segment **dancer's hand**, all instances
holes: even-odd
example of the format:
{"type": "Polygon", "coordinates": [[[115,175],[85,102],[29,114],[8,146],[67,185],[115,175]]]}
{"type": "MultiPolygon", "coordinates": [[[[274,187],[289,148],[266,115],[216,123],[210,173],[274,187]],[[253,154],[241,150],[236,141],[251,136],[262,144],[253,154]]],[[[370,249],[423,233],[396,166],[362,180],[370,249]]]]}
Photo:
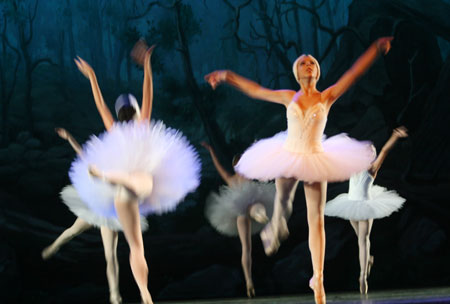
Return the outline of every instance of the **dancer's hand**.
{"type": "Polygon", "coordinates": [[[380,53],[381,54],[386,55],[389,51],[391,47],[391,41],[395,38],[391,36],[387,37],[382,37],[376,40],[375,43],[377,49],[380,53]]]}
{"type": "Polygon", "coordinates": [[[67,140],[69,139],[69,133],[63,128],[55,128],[55,131],[62,139],[67,140]]]}
{"type": "Polygon", "coordinates": [[[90,65],[84,60],[81,57],[77,56],[77,58],[73,60],[76,64],[81,73],[87,78],[90,79],[91,76],[95,75],[94,71],[90,65]]]}
{"type": "Polygon", "coordinates": [[[222,81],[223,83],[226,79],[227,71],[225,70],[219,70],[208,74],[205,76],[204,77],[205,81],[207,81],[211,86],[214,90],[222,81]]]}
{"type": "Polygon", "coordinates": [[[200,143],[204,148],[206,148],[208,150],[212,149],[211,148],[211,147],[207,142],[203,141],[200,143]]]}
{"type": "Polygon", "coordinates": [[[89,165],[88,170],[90,175],[95,177],[100,178],[103,180],[104,180],[104,177],[101,171],[94,165],[89,165]]]}
{"type": "Polygon", "coordinates": [[[408,131],[406,127],[402,126],[399,127],[393,130],[393,134],[399,138],[403,138],[408,137],[408,133],[407,133],[408,131]]]}
{"type": "Polygon", "coordinates": [[[130,55],[134,61],[138,64],[142,66],[149,64],[155,45],[150,46],[149,48],[145,41],[146,40],[140,39],[134,46],[130,54],[130,55]]]}

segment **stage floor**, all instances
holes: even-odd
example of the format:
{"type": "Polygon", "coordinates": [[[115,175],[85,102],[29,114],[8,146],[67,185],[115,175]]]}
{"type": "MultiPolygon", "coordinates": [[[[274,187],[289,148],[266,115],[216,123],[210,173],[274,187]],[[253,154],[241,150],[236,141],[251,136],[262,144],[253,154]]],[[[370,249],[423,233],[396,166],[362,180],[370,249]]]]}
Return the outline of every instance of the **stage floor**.
{"type": "MultiPolygon", "coordinates": [[[[428,289],[394,290],[369,292],[366,298],[357,293],[327,293],[327,303],[340,304],[348,303],[351,304],[386,304],[431,303],[450,303],[450,288],[432,288],[428,289]]],[[[156,301],[156,303],[175,304],[217,304],[221,303],[226,304],[297,304],[314,304],[312,292],[310,295],[265,298],[245,299],[225,299],[203,300],[177,301],[156,301]]]]}

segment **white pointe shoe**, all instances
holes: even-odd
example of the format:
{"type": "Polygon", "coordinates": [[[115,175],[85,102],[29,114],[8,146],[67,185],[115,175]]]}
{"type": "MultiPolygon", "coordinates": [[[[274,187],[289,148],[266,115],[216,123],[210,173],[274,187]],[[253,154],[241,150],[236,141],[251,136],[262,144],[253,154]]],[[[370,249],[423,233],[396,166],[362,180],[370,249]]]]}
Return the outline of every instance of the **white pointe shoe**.
{"type": "Polygon", "coordinates": [[[144,294],[141,293],[142,304],[154,304],[151,297],[150,293],[148,291],[144,294]]]}
{"type": "Polygon", "coordinates": [[[110,295],[110,304],[122,304],[122,299],[120,295],[121,294],[115,293],[111,294],[110,295]]]}
{"type": "Polygon", "coordinates": [[[253,284],[254,283],[250,283],[246,285],[247,289],[247,296],[248,298],[252,298],[255,297],[255,290],[253,284]]]}
{"type": "Polygon", "coordinates": [[[368,291],[368,289],[367,278],[365,277],[360,277],[359,280],[360,288],[360,292],[362,295],[366,295],[368,291]]]}
{"type": "Polygon", "coordinates": [[[264,248],[265,253],[268,257],[274,254],[278,251],[280,244],[280,243],[278,239],[278,235],[275,235],[272,224],[272,222],[269,222],[260,233],[260,237],[262,241],[264,248]]]}
{"type": "Polygon", "coordinates": [[[314,276],[310,279],[309,283],[309,287],[313,290],[314,294],[315,302],[317,304],[324,304],[326,303],[326,299],[325,292],[323,284],[323,278],[321,283],[320,285],[316,277],[317,276],[314,276]]]}

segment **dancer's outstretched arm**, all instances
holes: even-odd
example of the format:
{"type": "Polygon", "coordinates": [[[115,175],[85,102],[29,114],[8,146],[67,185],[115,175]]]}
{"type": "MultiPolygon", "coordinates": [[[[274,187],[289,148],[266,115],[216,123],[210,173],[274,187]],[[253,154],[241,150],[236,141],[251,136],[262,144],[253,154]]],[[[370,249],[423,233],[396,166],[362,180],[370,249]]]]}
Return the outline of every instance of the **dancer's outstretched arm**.
{"type": "Polygon", "coordinates": [[[215,167],[219,174],[222,178],[229,186],[233,184],[234,180],[234,175],[230,174],[221,164],[218,159],[214,150],[209,144],[204,141],[200,144],[208,150],[213,161],[213,163],[215,167]]]}
{"type": "Polygon", "coordinates": [[[389,139],[385,144],[378,155],[376,159],[373,163],[369,170],[369,173],[375,178],[377,174],[377,173],[384,161],[387,156],[399,138],[404,138],[408,136],[407,131],[407,129],[403,126],[401,126],[393,130],[391,137],[389,139]]]}
{"type": "Polygon", "coordinates": [[[83,75],[90,80],[92,90],[95,102],[99,113],[103,121],[106,130],[110,130],[113,125],[114,121],[112,114],[108,108],[105,103],[98,84],[95,73],[91,66],[85,61],[82,58],[78,57],[74,60],[78,68],[83,75]]]}
{"type": "Polygon", "coordinates": [[[204,78],[211,86],[214,90],[220,83],[224,82],[243,92],[245,94],[252,98],[277,103],[284,104],[286,108],[292,99],[296,92],[292,90],[273,90],[263,87],[257,83],[241,76],[232,71],[226,70],[218,70],[206,75],[204,78]]]}
{"type": "Polygon", "coordinates": [[[141,39],[136,43],[131,52],[131,56],[139,65],[143,66],[144,70],[143,93],[142,106],[141,110],[141,114],[140,121],[149,121],[151,117],[153,96],[153,84],[151,62],[151,58],[155,45],[148,47],[144,40],[141,39]]]}
{"type": "Polygon", "coordinates": [[[357,60],[348,71],[346,71],[336,83],[336,84],[330,87],[323,92],[326,101],[329,107],[342,95],[366,72],[378,57],[381,54],[385,55],[389,52],[391,45],[390,43],[393,39],[393,37],[384,37],[376,40],[357,60]]]}
{"type": "Polygon", "coordinates": [[[79,144],[69,132],[63,128],[55,128],[56,133],[62,138],[68,141],[77,154],[80,156],[82,155],[82,149],[80,145],[79,144]]]}

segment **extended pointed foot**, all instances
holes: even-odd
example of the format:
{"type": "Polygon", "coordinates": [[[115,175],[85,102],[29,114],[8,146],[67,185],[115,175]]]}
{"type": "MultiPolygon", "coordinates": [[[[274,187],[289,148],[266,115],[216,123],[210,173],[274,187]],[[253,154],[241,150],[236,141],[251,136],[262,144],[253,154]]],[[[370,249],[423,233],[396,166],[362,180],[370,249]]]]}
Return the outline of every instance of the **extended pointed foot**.
{"type": "Polygon", "coordinates": [[[360,293],[364,295],[366,295],[368,291],[368,287],[367,278],[363,276],[359,278],[360,289],[360,293]]]}
{"type": "Polygon", "coordinates": [[[247,297],[250,298],[251,298],[255,297],[255,290],[253,284],[254,283],[249,283],[251,284],[247,284],[247,297]]]}
{"type": "Polygon", "coordinates": [[[275,232],[271,223],[270,221],[264,228],[261,232],[260,235],[264,248],[265,253],[267,256],[271,256],[277,252],[280,245],[280,243],[278,239],[278,234],[275,234],[275,232]]]}
{"type": "Polygon", "coordinates": [[[121,294],[115,293],[111,293],[110,296],[110,304],[122,304],[122,299],[120,295],[121,294]]]}
{"type": "Polygon", "coordinates": [[[325,292],[323,284],[323,277],[319,277],[313,276],[310,280],[309,284],[310,288],[314,291],[315,304],[324,304],[326,303],[326,299],[325,292]]]}
{"type": "Polygon", "coordinates": [[[151,297],[150,293],[148,291],[144,293],[141,293],[142,304],[154,304],[151,297]]]}
{"type": "Polygon", "coordinates": [[[371,272],[372,266],[373,268],[374,260],[374,256],[371,255],[369,258],[367,270],[367,277],[369,277],[371,272]]]}

